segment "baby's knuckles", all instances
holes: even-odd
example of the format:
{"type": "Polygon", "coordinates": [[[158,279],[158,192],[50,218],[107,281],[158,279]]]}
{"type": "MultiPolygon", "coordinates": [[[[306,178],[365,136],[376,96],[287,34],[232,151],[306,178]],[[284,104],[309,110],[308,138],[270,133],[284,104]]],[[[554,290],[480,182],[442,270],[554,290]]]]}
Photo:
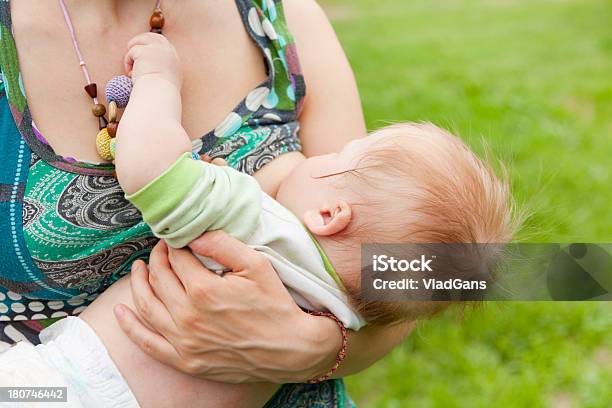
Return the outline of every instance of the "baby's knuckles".
{"type": "Polygon", "coordinates": [[[141,47],[141,51],[135,54],[134,65],[132,75],[132,79],[135,81],[147,75],[155,75],[164,77],[171,82],[175,82],[180,84],[182,80],[181,76],[180,61],[177,53],[173,45],[163,36],[156,34],[151,34],[161,38],[144,45],[136,45],[136,47],[141,47]]]}

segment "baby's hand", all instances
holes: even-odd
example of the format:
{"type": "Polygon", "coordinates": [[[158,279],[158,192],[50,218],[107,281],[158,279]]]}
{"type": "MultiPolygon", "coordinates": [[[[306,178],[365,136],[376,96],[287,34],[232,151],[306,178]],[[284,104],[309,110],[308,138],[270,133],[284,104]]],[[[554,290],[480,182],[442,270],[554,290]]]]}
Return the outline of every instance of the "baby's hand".
{"type": "Polygon", "coordinates": [[[165,79],[176,85],[180,91],[182,78],[179,59],[176,51],[173,45],[162,35],[154,33],[143,33],[131,39],[128,44],[128,51],[124,59],[124,65],[127,75],[131,76],[134,84],[141,78],[149,76],[165,79]]]}

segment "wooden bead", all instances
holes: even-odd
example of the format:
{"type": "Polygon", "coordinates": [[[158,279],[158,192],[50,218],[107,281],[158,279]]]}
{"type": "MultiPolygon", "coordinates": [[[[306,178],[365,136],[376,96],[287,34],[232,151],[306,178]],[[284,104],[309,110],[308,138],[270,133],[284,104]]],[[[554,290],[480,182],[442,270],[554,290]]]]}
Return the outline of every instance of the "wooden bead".
{"type": "Polygon", "coordinates": [[[109,110],[108,118],[109,122],[116,122],[117,116],[117,105],[115,101],[111,101],[108,106],[109,106],[108,112],[109,110]]]}
{"type": "Polygon", "coordinates": [[[105,128],[106,128],[108,122],[107,121],[104,117],[105,116],[100,116],[98,117],[99,121],[99,129],[101,130],[105,128]]]}
{"type": "Polygon", "coordinates": [[[112,137],[115,137],[116,135],[117,130],[118,126],[118,122],[109,122],[106,128],[108,130],[108,134],[112,137]]]}
{"type": "Polygon", "coordinates": [[[96,98],[97,96],[97,87],[96,83],[90,83],[92,84],[87,84],[84,88],[87,94],[92,98],[96,98]]]}
{"type": "Polygon", "coordinates": [[[106,112],[106,110],[105,105],[97,103],[99,104],[95,104],[92,108],[92,113],[97,117],[103,116],[106,112]]]}
{"type": "Polygon", "coordinates": [[[153,28],[157,28],[161,29],[164,27],[165,21],[163,14],[155,14],[155,13],[151,16],[150,21],[150,27],[153,28]]]}

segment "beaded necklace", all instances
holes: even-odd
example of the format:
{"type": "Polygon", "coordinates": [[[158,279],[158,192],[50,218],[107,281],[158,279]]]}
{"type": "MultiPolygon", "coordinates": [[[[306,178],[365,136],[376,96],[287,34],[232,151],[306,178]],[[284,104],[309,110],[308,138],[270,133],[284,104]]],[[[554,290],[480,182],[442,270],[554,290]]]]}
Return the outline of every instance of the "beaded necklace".
{"type": "MultiPolygon", "coordinates": [[[[92,112],[94,116],[98,118],[99,124],[99,132],[96,137],[96,148],[99,155],[103,160],[110,161],[114,159],[115,143],[115,138],[118,126],[118,121],[117,117],[118,109],[122,109],[126,107],[132,90],[132,80],[126,75],[115,76],[106,84],[105,91],[105,97],[108,103],[108,120],[105,116],[107,109],[97,98],[97,84],[91,80],[87,66],[80,50],[72,22],[66,6],[63,0],[59,0],[66,24],[71,37],[74,49],[79,61],[80,66],[86,83],[84,87],[85,92],[92,98],[93,103],[92,112]]],[[[149,20],[150,31],[161,35],[165,20],[161,8],[161,0],[156,0],[155,8],[149,20]]]]}

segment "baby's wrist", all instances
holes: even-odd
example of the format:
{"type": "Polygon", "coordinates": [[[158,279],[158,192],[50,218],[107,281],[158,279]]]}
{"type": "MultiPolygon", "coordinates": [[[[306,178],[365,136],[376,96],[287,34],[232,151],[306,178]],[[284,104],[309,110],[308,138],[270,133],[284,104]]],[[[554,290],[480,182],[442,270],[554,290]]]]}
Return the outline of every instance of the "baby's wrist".
{"type": "Polygon", "coordinates": [[[151,87],[159,86],[163,84],[171,84],[179,93],[181,88],[182,82],[178,75],[173,75],[165,73],[155,72],[151,72],[137,75],[132,78],[134,85],[141,85],[146,84],[146,86],[153,86],[151,87]]]}

